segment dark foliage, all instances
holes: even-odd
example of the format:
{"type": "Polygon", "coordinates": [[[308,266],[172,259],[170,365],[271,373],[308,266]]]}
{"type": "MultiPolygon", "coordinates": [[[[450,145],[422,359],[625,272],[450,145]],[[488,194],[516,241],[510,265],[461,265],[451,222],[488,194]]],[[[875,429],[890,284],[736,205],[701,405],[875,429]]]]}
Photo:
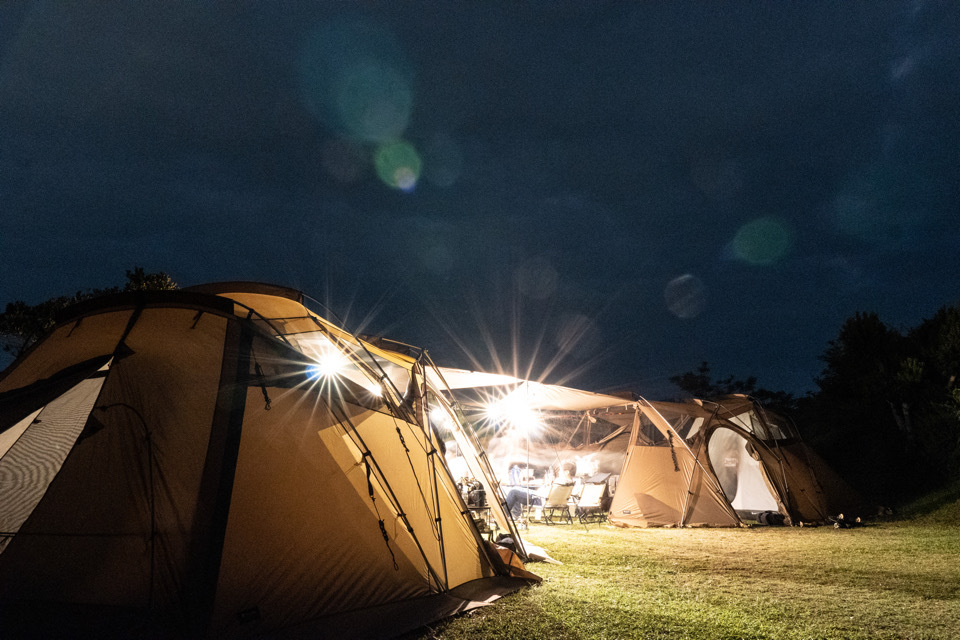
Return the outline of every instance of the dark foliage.
{"type": "Polygon", "coordinates": [[[756,377],[750,376],[744,380],[736,379],[732,375],[716,380],[712,380],[709,363],[704,361],[699,366],[696,372],[689,372],[671,377],[670,381],[695,398],[709,398],[732,394],[741,394],[749,396],[757,400],[764,406],[778,413],[789,415],[797,410],[797,400],[792,394],[782,391],[775,391],[758,387],[756,377]]]}
{"type": "Polygon", "coordinates": [[[126,283],[121,287],[112,287],[104,289],[91,289],[79,291],[72,295],[55,297],[35,305],[29,305],[22,301],[16,301],[8,303],[4,312],[0,314],[0,342],[3,350],[17,357],[53,327],[54,319],[59,312],[72,304],[98,296],[122,291],[169,290],[178,288],[177,284],[164,272],[146,273],[142,267],[136,267],[126,271],[126,283]]]}

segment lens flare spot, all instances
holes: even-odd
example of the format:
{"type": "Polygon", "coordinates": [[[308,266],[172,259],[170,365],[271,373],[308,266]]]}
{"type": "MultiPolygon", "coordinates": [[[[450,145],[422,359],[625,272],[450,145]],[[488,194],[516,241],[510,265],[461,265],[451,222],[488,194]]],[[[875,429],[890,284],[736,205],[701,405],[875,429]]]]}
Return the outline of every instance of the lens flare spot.
{"type": "Polygon", "coordinates": [[[342,124],[359,139],[370,142],[379,142],[399,137],[407,127],[413,102],[412,92],[399,72],[383,64],[364,62],[348,69],[339,80],[335,89],[337,110],[342,124]]]}
{"type": "Polygon", "coordinates": [[[929,201],[931,190],[926,179],[911,168],[906,167],[896,170],[892,166],[875,165],[864,168],[850,177],[844,187],[834,199],[832,213],[833,223],[839,231],[858,240],[889,250],[902,250],[905,245],[917,242],[919,230],[925,225],[924,204],[929,201]]]}
{"type": "Polygon", "coordinates": [[[764,217],[745,224],[736,234],[732,242],[733,254],[739,259],[749,264],[761,266],[774,264],[786,256],[792,246],[792,233],[788,226],[781,220],[771,217],[764,217]]]}
{"type": "Polygon", "coordinates": [[[404,141],[398,141],[393,143],[380,146],[375,153],[375,165],[378,176],[388,186],[408,192],[412,191],[416,185],[421,171],[421,159],[412,144],[404,141]]]}
{"type": "Polygon", "coordinates": [[[706,302],[706,288],[702,281],[697,277],[691,274],[684,274],[672,280],[666,285],[664,293],[667,308],[675,316],[682,319],[690,319],[699,315],[704,309],[706,302]]]}
{"type": "Polygon", "coordinates": [[[381,143],[399,138],[408,126],[414,102],[413,74],[395,37],[387,28],[364,19],[344,18],[321,25],[312,31],[304,42],[299,59],[299,81],[304,104],[314,116],[342,136],[367,143],[381,143]]]}

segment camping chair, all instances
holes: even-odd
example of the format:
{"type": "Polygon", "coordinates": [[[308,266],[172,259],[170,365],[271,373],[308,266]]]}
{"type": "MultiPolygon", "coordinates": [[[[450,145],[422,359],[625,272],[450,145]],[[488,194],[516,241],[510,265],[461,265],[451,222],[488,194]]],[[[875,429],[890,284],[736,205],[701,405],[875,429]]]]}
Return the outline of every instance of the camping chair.
{"type": "Polygon", "coordinates": [[[607,500],[608,496],[607,485],[605,481],[598,483],[585,483],[576,509],[577,517],[581,523],[594,522],[600,523],[606,520],[607,500]]]}
{"type": "Polygon", "coordinates": [[[570,510],[569,502],[574,486],[573,484],[553,484],[548,494],[543,503],[542,510],[542,518],[544,523],[549,524],[555,524],[555,518],[559,517],[560,522],[566,521],[568,524],[572,524],[572,518],[570,510]]]}

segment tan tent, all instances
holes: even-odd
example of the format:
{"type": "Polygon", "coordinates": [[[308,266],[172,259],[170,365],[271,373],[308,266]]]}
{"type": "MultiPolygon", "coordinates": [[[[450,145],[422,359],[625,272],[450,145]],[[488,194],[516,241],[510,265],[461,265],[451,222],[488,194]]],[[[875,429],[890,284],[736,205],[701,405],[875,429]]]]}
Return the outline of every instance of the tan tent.
{"type": "MultiPolygon", "coordinates": [[[[465,468],[466,475],[483,486],[486,498],[482,507],[472,513],[489,513],[492,521],[483,523],[512,538],[516,550],[525,558],[524,545],[514,522],[507,512],[504,499],[485,454],[473,430],[465,426],[459,406],[452,399],[443,374],[423,349],[381,337],[356,337],[291,300],[301,300],[304,296],[300,292],[254,283],[221,283],[193,287],[188,290],[221,295],[256,310],[262,321],[296,348],[322,363],[327,362],[331,338],[338,344],[332,352],[334,364],[340,359],[340,351],[347,351],[368,373],[343,369],[337,375],[350,378],[362,386],[375,388],[381,394],[380,386],[387,384],[388,397],[402,397],[401,403],[411,407],[419,424],[428,425],[437,446],[449,441],[455,444],[456,451],[445,457],[448,467],[465,468]]],[[[455,482],[463,479],[459,474],[454,476],[455,482]]]]}
{"type": "Polygon", "coordinates": [[[610,522],[622,526],[738,526],[766,514],[780,514],[785,524],[820,523],[845,512],[849,515],[859,509],[859,497],[800,438],[790,423],[744,396],[734,395],[709,401],[697,400],[681,403],[638,401],[620,482],[610,510],[610,522]]]}
{"type": "Polygon", "coordinates": [[[52,332],[0,375],[0,629],[10,637],[390,637],[450,614],[484,604],[532,579],[516,560],[484,541],[461,497],[425,416],[431,401],[418,360],[375,348],[307,310],[298,291],[241,283],[181,291],[103,297],[69,310],[52,332]]]}
{"type": "MultiPolygon", "coordinates": [[[[533,428],[527,429],[531,465],[541,469],[562,458],[578,462],[580,474],[594,472],[583,462],[617,465],[611,476],[611,489],[615,490],[609,521],[622,526],[739,526],[767,513],[780,514],[786,524],[823,522],[842,513],[856,513],[860,508],[859,496],[800,438],[792,424],[742,395],[677,403],[632,400],[500,375],[458,370],[443,370],[452,389],[471,390],[473,402],[482,408],[476,422],[483,423],[482,404],[494,405],[506,398],[536,414],[533,428]]],[[[526,443],[508,428],[487,438],[488,453],[502,478],[508,473],[503,462],[522,459],[526,443]]]]}

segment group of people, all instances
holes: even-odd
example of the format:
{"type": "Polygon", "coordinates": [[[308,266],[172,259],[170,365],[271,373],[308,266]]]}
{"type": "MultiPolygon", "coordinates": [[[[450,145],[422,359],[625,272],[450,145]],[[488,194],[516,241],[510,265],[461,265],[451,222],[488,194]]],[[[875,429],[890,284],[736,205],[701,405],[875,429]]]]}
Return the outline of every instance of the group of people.
{"type": "Polygon", "coordinates": [[[579,481],[576,474],[577,469],[575,463],[571,461],[564,461],[559,466],[559,470],[552,482],[546,481],[535,488],[518,485],[518,473],[511,472],[509,476],[512,483],[506,491],[505,500],[513,518],[517,519],[522,515],[524,506],[542,506],[552,486],[557,485],[574,485],[574,494],[576,490],[576,485],[579,481]]]}

